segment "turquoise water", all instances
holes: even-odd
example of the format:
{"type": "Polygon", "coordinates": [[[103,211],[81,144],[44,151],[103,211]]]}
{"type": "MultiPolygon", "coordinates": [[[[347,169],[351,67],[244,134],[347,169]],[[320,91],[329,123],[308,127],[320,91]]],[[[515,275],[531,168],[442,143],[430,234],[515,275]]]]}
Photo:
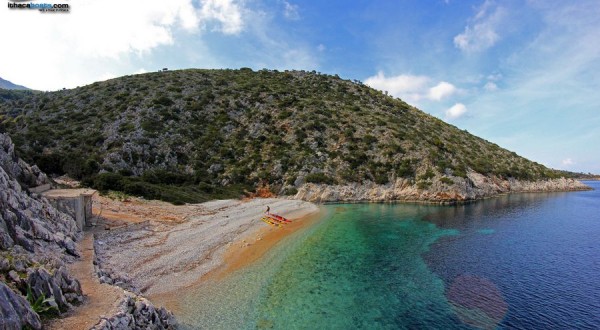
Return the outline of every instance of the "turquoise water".
{"type": "Polygon", "coordinates": [[[434,328],[440,329],[507,328],[600,328],[600,261],[600,196],[597,190],[589,192],[511,195],[463,206],[431,206],[404,204],[362,204],[324,205],[325,215],[316,225],[295,234],[279,244],[258,263],[220,282],[210,282],[182,297],[184,308],[178,316],[186,328],[227,329],[407,329],[434,328]]]}

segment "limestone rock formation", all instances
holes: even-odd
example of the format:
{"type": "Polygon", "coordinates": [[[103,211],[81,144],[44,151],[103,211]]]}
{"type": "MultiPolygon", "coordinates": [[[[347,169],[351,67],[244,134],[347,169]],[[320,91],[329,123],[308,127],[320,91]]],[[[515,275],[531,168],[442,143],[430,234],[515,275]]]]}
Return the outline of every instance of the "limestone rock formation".
{"type": "Polygon", "coordinates": [[[26,328],[41,329],[41,323],[39,315],[33,311],[25,298],[11,290],[7,285],[0,281],[0,328],[8,330],[20,330],[26,328]]]}
{"type": "Polygon", "coordinates": [[[0,134],[0,165],[9,176],[18,180],[19,182],[28,187],[33,187],[48,183],[50,182],[47,176],[36,166],[31,166],[16,156],[14,149],[16,148],[7,134],[0,134]]]}
{"type": "Polygon", "coordinates": [[[144,298],[127,291],[124,297],[119,304],[118,311],[116,314],[108,318],[104,318],[89,330],[135,329],[133,330],[152,329],[158,330],[169,329],[175,329],[177,325],[176,321],[172,313],[163,308],[156,308],[151,302],[144,298]]]}
{"type": "Polygon", "coordinates": [[[0,134],[0,279],[3,283],[0,305],[2,309],[3,319],[12,322],[4,327],[19,329],[24,326],[36,329],[40,328],[39,316],[32,310],[23,296],[30,290],[34,301],[40,297],[53,298],[51,305],[61,312],[68,310],[73,304],[82,302],[83,298],[79,282],[69,275],[65,263],[79,255],[74,242],[80,237],[73,218],[57,210],[45,199],[28,191],[29,187],[47,183],[49,179],[35,166],[30,166],[15,155],[14,146],[7,135],[0,134]]]}
{"type": "Polygon", "coordinates": [[[562,191],[589,190],[588,186],[576,180],[563,178],[533,181],[524,181],[513,179],[503,179],[496,177],[488,177],[475,172],[469,172],[466,178],[453,178],[445,183],[436,177],[429,180],[426,187],[420,188],[406,179],[398,179],[393,183],[382,185],[371,183],[339,185],[313,184],[306,184],[299,188],[294,198],[312,202],[372,201],[418,201],[449,204],[475,200],[495,196],[499,194],[514,192],[539,192],[562,191]]]}

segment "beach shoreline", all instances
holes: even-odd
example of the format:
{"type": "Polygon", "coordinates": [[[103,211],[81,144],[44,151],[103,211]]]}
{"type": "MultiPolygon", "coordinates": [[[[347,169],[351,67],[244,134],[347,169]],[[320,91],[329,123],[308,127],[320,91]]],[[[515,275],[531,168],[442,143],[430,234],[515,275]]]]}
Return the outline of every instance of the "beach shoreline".
{"type": "Polygon", "coordinates": [[[224,260],[222,264],[206,275],[206,279],[221,279],[235,272],[251,265],[258,261],[271,249],[281,241],[292,234],[313,224],[321,217],[322,211],[315,212],[296,217],[288,217],[293,222],[277,227],[272,226],[261,228],[259,232],[255,235],[250,235],[246,238],[232,243],[228,248],[223,257],[224,260]]]}
{"type": "Polygon", "coordinates": [[[235,273],[253,265],[263,259],[267,253],[281,242],[290,236],[315,224],[323,215],[322,209],[318,208],[317,210],[307,213],[303,211],[299,212],[290,212],[286,218],[292,220],[291,223],[278,227],[268,226],[265,224],[255,232],[251,232],[244,236],[239,237],[237,240],[227,245],[222,256],[222,263],[199,278],[193,283],[186,287],[173,291],[156,294],[151,294],[147,297],[157,305],[164,306],[177,315],[181,313],[182,308],[181,303],[181,297],[187,293],[192,291],[210,281],[218,282],[224,280],[235,273]]]}
{"type": "Polygon", "coordinates": [[[222,275],[240,268],[257,260],[284,237],[305,225],[307,216],[319,214],[319,206],[309,202],[277,198],[258,198],[249,200],[218,200],[195,205],[196,213],[183,222],[168,223],[151,221],[145,224],[103,233],[96,236],[95,247],[99,270],[111,277],[114,284],[143,294],[158,303],[171,300],[164,298],[193,286],[208,275],[212,276],[217,268],[222,275]],[[269,205],[271,212],[296,220],[279,228],[270,226],[260,220],[266,210],[269,205]],[[236,254],[242,255],[237,259],[236,254]]]}

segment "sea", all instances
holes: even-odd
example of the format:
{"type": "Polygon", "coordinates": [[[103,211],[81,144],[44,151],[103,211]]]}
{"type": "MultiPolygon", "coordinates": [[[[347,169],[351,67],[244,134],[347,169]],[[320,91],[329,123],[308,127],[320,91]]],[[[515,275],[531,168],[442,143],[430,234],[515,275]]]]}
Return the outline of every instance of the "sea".
{"type": "Polygon", "coordinates": [[[595,191],[509,194],[460,206],[441,206],[399,203],[326,204],[322,206],[322,217],[314,224],[285,238],[256,263],[223,279],[211,280],[181,295],[178,319],[184,329],[600,329],[600,181],[585,181],[595,191]]]}

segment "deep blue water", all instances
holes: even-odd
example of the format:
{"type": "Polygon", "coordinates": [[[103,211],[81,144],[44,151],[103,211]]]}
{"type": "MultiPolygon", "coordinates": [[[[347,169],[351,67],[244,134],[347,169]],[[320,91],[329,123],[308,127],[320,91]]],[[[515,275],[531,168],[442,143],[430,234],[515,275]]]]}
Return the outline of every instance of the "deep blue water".
{"type": "Polygon", "coordinates": [[[220,282],[209,283],[181,298],[187,308],[180,317],[189,328],[231,329],[236,328],[257,329],[474,329],[514,328],[527,329],[600,329],[600,189],[600,182],[587,182],[597,190],[583,192],[509,195],[461,206],[434,206],[403,204],[352,204],[324,205],[326,216],[316,225],[291,237],[277,246],[259,263],[220,282]]]}
{"type": "Polygon", "coordinates": [[[459,207],[441,209],[428,215],[425,220],[441,228],[451,228],[460,231],[459,236],[442,238],[432,245],[430,251],[424,255],[429,269],[443,280],[446,288],[450,287],[455,279],[466,274],[487,280],[497,287],[507,305],[507,313],[498,325],[502,328],[543,329],[600,329],[600,182],[585,182],[597,190],[591,191],[563,193],[533,194],[516,194],[459,207]]]}

